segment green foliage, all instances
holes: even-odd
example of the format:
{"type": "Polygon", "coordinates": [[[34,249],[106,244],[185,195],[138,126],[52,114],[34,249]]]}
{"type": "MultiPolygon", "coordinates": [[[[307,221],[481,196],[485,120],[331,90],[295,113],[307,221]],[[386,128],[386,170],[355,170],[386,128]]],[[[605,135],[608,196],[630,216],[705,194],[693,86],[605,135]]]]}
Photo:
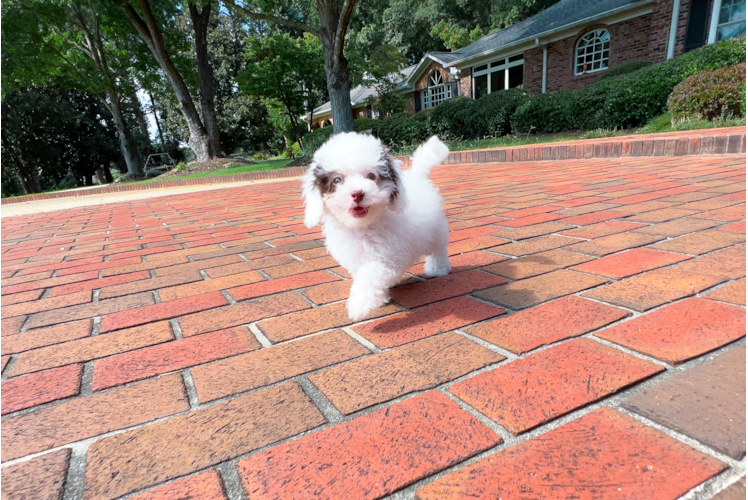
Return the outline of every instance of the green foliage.
{"type": "Polygon", "coordinates": [[[485,124],[481,121],[475,120],[475,115],[479,112],[477,101],[466,97],[458,96],[440,104],[434,108],[427,121],[430,131],[442,138],[448,140],[470,138],[483,138],[486,134],[485,124]]]}
{"type": "Polygon", "coordinates": [[[667,104],[672,120],[682,122],[695,119],[705,119],[709,121],[729,119],[743,115],[742,103],[746,77],[746,63],[702,72],[687,78],[682,82],[678,84],[670,95],[667,104]]]}
{"type": "Polygon", "coordinates": [[[268,159],[268,156],[265,154],[261,152],[257,152],[252,155],[252,159],[258,161],[263,161],[268,159]]]}
{"type": "Polygon", "coordinates": [[[485,123],[484,136],[500,137],[511,132],[511,118],[517,109],[531,98],[528,93],[521,89],[508,89],[503,91],[492,93],[484,96],[477,100],[477,113],[472,121],[485,123]]]}
{"type": "Polygon", "coordinates": [[[179,162],[173,169],[173,171],[178,172],[182,172],[189,171],[191,170],[189,166],[185,163],[183,162],[179,162]]]}
{"type": "Polygon", "coordinates": [[[634,60],[632,61],[628,61],[611,67],[607,70],[602,72],[597,80],[602,80],[626,74],[633,72],[652,65],[652,62],[643,60],[634,60]]]}
{"type": "Polygon", "coordinates": [[[308,34],[300,38],[293,38],[287,34],[272,34],[263,38],[255,37],[248,40],[246,51],[247,64],[246,69],[239,73],[240,90],[247,94],[276,102],[282,105],[284,109],[297,140],[302,140],[303,128],[298,124],[306,108],[313,108],[327,100],[327,88],[324,67],[324,55],[321,43],[318,38],[308,34]]]}
{"type": "Polygon", "coordinates": [[[100,101],[89,94],[63,90],[55,87],[9,93],[2,101],[1,107],[2,139],[2,184],[4,196],[21,194],[25,191],[34,192],[53,190],[69,187],[72,181],[76,185],[91,184],[94,171],[100,168],[106,170],[117,161],[119,150],[113,127],[106,118],[107,114],[100,101]]]}
{"type": "Polygon", "coordinates": [[[599,81],[583,89],[560,91],[534,96],[517,110],[512,118],[512,130],[516,133],[551,133],[574,130],[613,129],[625,129],[639,126],[666,111],[668,97],[676,85],[688,77],[703,71],[736,64],[746,60],[746,38],[736,38],[700,48],[672,60],[652,65],[630,73],[599,81]]]}
{"type": "Polygon", "coordinates": [[[377,131],[378,137],[390,148],[396,152],[400,151],[403,147],[420,143],[429,136],[429,129],[427,123],[422,120],[414,120],[408,113],[398,113],[382,121],[377,131]]]}
{"type": "Polygon", "coordinates": [[[230,161],[223,166],[224,169],[229,169],[238,167],[240,164],[236,162],[232,161],[230,161]]]}
{"type": "Polygon", "coordinates": [[[483,37],[485,32],[478,26],[471,30],[454,25],[440,20],[430,31],[430,36],[441,39],[447,49],[452,50],[457,50],[470,44],[483,37]]]}

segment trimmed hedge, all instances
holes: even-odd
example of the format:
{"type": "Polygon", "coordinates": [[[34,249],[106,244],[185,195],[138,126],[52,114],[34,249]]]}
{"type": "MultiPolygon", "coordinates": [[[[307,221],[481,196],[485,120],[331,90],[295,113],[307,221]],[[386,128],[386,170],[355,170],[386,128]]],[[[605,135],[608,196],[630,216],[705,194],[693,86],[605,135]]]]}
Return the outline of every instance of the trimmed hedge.
{"type": "Polygon", "coordinates": [[[403,112],[393,115],[381,121],[376,134],[389,148],[396,152],[406,146],[417,144],[429,137],[429,128],[426,120],[422,119],[416,119],[407,113],[403,112]]]}
{"type": "Polygon", "coordinates": [[[684,121],[692,119],[705,119],[711,121],[719,119],[724,120],[743,116],[742,102],[746,79],[746,63],[718,69],[713,71],[706,71],[689,77],[677,85],[668,99],[668,109],[674,121],[684,121]]]}
{"type": "Polygon", "coordinates": [[[516,111],[512,119],[512,130],[516,133],[526,133],[531,130],[537,133],[552,133],[571,130],[612,129],[630,128],[642,125],[667,110],[667,99],[675,86],[689,76],[711,69],[734,65],[746,61],[746,41],[744,37],[725,41],[698,49],[666,62],[652,65],[631,73],[599,81],[585,88],[571,91],[559,91],[533,97],[516,111]]]}
{"type": "Polygon", "coordinates": [[[598,79],[599,80],[620,76],[626,74],[636,71],[653,64],[652,62],[643,60],[633,60],[616,65],[601,73],[598,79]]]}

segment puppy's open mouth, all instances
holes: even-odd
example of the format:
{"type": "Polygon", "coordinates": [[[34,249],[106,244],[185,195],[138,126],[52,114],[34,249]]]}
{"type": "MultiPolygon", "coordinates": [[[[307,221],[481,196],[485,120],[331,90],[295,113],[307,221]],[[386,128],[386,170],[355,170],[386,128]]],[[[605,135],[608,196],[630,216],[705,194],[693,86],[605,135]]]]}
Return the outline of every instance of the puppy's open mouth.
{"type": "Polygon", "coordinates": [[[361,218],[367,215],[368,211],[367,207],[360,206],[356,206],[349,209],[349,211],[350,215],[356,218],[361,218]]]}

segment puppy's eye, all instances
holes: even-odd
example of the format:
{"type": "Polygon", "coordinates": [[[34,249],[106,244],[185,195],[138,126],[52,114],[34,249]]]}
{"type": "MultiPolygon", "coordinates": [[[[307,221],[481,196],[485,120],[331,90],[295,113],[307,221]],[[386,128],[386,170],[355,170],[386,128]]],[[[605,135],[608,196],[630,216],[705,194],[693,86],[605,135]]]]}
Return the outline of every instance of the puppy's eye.
{"type": "Polygon", "coordinates": [[[375,181],[376,179],[376,175],[374,173],[371,173],[367,174],[366,178],[370,180],[375,181]]]}
{"type": "Polygon", "coordinates": [[[343,181],[342,177],[336,177],[332,180],[332,184],[341,184],[343,181]]]}

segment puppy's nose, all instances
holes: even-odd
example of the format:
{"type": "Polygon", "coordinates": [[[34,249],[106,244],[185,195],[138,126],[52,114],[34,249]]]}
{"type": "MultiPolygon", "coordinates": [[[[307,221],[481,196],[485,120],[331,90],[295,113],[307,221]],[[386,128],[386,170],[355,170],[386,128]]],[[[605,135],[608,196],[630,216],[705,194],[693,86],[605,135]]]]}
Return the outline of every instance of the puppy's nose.
{"type": "Polygon", "coordinates": [[[356,203],[360,203],[362,200],[364,196],[364,192],[362,190],[359,190],[351,192],[351,196],[356,203]]]}

